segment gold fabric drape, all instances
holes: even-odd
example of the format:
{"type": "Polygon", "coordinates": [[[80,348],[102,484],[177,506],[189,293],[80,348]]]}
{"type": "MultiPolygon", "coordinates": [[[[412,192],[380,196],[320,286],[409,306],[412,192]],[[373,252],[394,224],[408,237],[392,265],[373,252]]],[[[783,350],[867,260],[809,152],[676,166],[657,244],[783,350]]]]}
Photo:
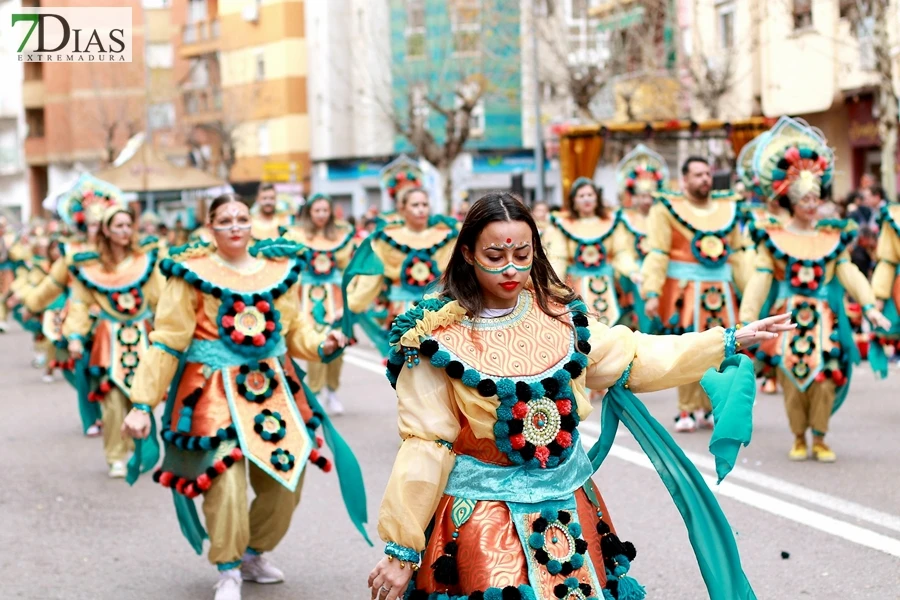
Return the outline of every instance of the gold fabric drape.
{"type": "Polygon", "coordinates": [[[563,136],[560,141],[560,165],[563,187],[563,199],[564,207],[568,208],[568,196],[571,185],[579,177],[587,177],[593,179],[603,148],[604,140],[599,131],[591,135],[563,136]]]}

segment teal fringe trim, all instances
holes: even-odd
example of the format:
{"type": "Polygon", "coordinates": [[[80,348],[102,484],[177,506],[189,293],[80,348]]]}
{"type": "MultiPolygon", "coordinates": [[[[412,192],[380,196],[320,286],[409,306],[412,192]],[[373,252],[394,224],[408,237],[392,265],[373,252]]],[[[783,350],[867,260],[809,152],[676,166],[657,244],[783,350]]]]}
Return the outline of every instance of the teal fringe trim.
{"type": "Polygon", "coordinates": [[[420,553],[414,549],[402,546],[393,542],[388,542],[384,550],[384,553],[397,559],[406,562],[418,563],[420,561],[421,557],[420,553]]]}
{"type": "Polygon", "coordinates": [[[242,561],[240,560],[230,562],[226,563],[217,563],[217,569],[220,571],[225,571],[240,568],[242,561]]]}

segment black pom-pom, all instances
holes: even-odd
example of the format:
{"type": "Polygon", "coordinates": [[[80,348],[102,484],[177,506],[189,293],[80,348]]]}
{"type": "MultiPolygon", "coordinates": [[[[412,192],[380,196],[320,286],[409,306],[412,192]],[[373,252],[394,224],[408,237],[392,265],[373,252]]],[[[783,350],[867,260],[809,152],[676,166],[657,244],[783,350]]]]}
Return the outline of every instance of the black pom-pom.
{"type": "Polygon", "coordinates": [[[222,460],[222,461],[228,469],[229,468],[234,464],[234,458],[230,455],[226,455],[222,460]]]}
{"type": "Polygon", "coordinates": [[[579,588],[583,595],[588,596],[588,597],[592,595],[592,588],[589,584],[585,583],[580,583],[579,588]]]}
{"type": "Polygon", "coordinates": [[[809,160],[813,161],[817,161],[819,157],[818,153],[816,151],[812,151],[810,155],[810,156],[809,160]]]}
{"type": "Polygon", "coordinates": [[[464,372],[464,368],[462,364],[458,361],[453,360],[448,363],[445,368],[446,374],[450,377],[456,379],[461,378],[464,372]]]}
{"type": "Polygon", "coordinates": [[[515,384],[516,395],[517,399],[521,401],[526,402],[530,401],[532,396],[531,387],[525,382],[520,381],[515,384]]]}
{"type": "Polygon", "coordinates": [[[524,428],[524,424],[522,420],[513,419],[513,420],[507,422],[509,430],[509,435],[515,435],[523,433],[524,428]]]}
{"type": "Polygon", "coordinates": [[[554,595],[558,598],[562,599],[569,595],[569,587],[564,584],[557,584],[554,588],[554,595]]]}
{"type": "Polygon", "coordinates": [[[575,429],[577,424],[573,415],[569,414],[570,415],[561,415],[560,420],[560,425],[562,430],[569,432],[573,432],[575,429]]]}
{"type": "Polygon", "coordinates": [[[292,378],[288,377],[288,384],[292,395],[296,394],[300,391],[302,387],[300,383],[292,378]]]}
{"type": "Polygon", "coordinates": [[[581,538],[575,539],[575,549],[578,554],[583,554],[587,551],[588,547],[587,541],[581,538]]]}
{"type": "Polygon", "coordinates": [[[548,398],[555,398],[559,391],[559,381],[554,378],[547,378],[541,381],[541,385],[544,387],[546,394],[548,398]]]}
{"type": "Polygon", "coordinates": [[[560,574],[564,576],[570,575],[575,570],[571,562],[567,561],[562,564],[560,574]]]}
{"type": "Polygon", "coordinates": [[[581,375],[583,370],[580,364],[574,361],[569,361],[563,367],[570,375],[573,379],[577,379],[581,375]]]}
{"type": "Polygon", "coordinates": [[[536,549],[534,553],[535,560],[540,564],[545,565],[549,562],[550,558],[547,552],[543,549],[536,549]]]}
{"type": "Polygon", "coordinates": [[[628,541],[622,543],[624,550],[623,554],[628,558],[630,562],[636,560],[636,549],[633,543],[628,541]]]}
{"type": "Polygon", "coordinates": [[[591,346],[589,342],[585,341],[578,341],[577,346],[578,350],[583,354],[588,355],[591,351],[591,346]]]}
{"type": "Polygon", "coordinates": [[[557,515],[557,519],[564,524],[568,524],[571,519],[571,515],[569,512],[560,510],[557,515]]]}
{"type": "Polygon", "coordinates": [[[484,593],[481,591],[477,591],[470,593],[468,597],[469,599],[470,600],[484,600],[484,593]]]}
{"type": "Polygon", "coordinates": [[[423,590],[414,590],[408,595],[408,600],[428,600],[429,593],[423,590]]]}
{"type": "Polygon", "coordinates": [[[445,545],[444,549],[444,553],[450,556],[454,556],[457,554],[458,548],[457,542],[451,541],[445,545]]]}
{"type": "Polygon", "coordinates": [[[532,530],[537,533],[543,533],[546,529],[548,525],[547,520],[542,517],[538,517],[532,524],[532,530]]]}
{"type": "Polygon", "coordinates": [[[213,479],[218,476],[218,471],[213,467],[209,467],[205,470],[205,474],[211,479],[213,479]]]}
{"type": "Polygon", "coordinates": [[[777,167],[782,170],[786,170],[790,167],[790,163],[787,159],[783,158],[781,158],[777,163],[777,167]]]}
{"type": "Polygon", "coordinates": [[[564,448],[560,445],[554,440],[554,441],[547,445],[548,449],[553,456],[559,456],[563,454],[564,448]]]}
{"type": "Polygon", "coordinates": [[[602,519],[598,521],[596,528],[599,535],[603,536],[611,531],[609,525],[602,519]]]}
{"type": "Polygon", "coordinates": [[[618,598],[618,580],[614,578],[610,578],[612,579],[608,579],[606,584],[605,589],[609,591],[614,598],[618,598]]]}
{"type": "Polygon", "coordinates": [[[477,386],[477,390],[482,397],[491,397],[497,394],[497,390],[496,385],[494,381],[490,379],[482,379],[477,386]]]}
{"type": "Polygon", "coordinates": [[[626,549],[616,534],[611,533],[601,538],[601,550],[604,557],[614,557],[620,555],[625,555],[626,549]]]}
{"type": "Polygon", "coordinates": [[[459,583],[459,578],[455,556],[444,555],[437,558],[431,566],[434,571],[434,578],[436,582],[446,585],[455,585],[459,583]]]}
{"type": "Polygon", "coordinates": [[[438,343],[433,340],[429,339],[424,341],[420,345],[419,352],[424,356],[429,358],[435,354],[439,349],[438,343]]]}
{"type": "Polygon", "coordinates": [[[535,455],[536,447],[531,442],[526,442],[523,448],[519,451],[521,456],[527,461],[532,459],[535,455]]]}
{"type": "Polygon", "coordinates": [[[587,327],[589,324],[588,320],[583,313],[578,312],[573,314],[572,320],[574,325],[580,327],[587,327]]]}
{"type": "Polygon", "coordinates": [[[502,600],[521,600],[521,595],[519,591],[516,587],[512,586],[507,586],[503,588],[501,596],[502,600]]]}
{"type": "Polygon", "coordinates": [[[213,287],[211,291],[211,295],[215,298],[220,299],[223,295],[222,289],[217,287],[213,287]]]}
{"type": "Polygon", "coordinates": [[[247,374],[251,371],[249,365],[244,364],[239,367],[239,370],[241,374],[247,374]]]}
{"type": "Polygon", "coordinates": [[[387,370],[395,376],[399,376],[400,372],[402,372],[403,368],[403,363],[393,363],[389,361],[387,364],[387,370]]]}
{"type": "Polygon", "coordinates": [[[154,482],[159,483],[162,474],[162,470],[157,470],[153,473],[152,478],[154,482]]]}

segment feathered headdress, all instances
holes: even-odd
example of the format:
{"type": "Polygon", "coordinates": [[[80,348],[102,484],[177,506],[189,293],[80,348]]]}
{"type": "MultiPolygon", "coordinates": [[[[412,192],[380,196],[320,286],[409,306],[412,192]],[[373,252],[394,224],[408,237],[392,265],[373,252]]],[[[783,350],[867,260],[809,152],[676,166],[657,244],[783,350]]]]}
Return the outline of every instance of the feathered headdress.
{"type": "Polygon", "coordinates": [[[112,206],[123,206],[122,191],[113,185],[87,174],[82,174],[72,188],[57,197],[57,205],[56,210],[63,222],[74,228],[84,231],[88,222],[100,222],[105,211],[112,206]]]}
{"type": "Polygon", "coordinates": [[[656,152],[644,145],[639,144],[621,159],[616,168],[617,183],[620,194],[626,194],[630,197],[643,194],[649,194],[662,190],[669,177],[669,172],[664,158],[656,152]]]}
{"type": "Polygon", "coordinates": [[[390,197],[392,201],[396,201],[403,190],[410,187],[421,188],[423,184],[424,175],[421,169],[416,162],[404,155],[401,155],[382,169],[379,176],[382,189],[386,191],[390,197]]]}
{"type": "Polygon", "coordinates": [[[773,128],[759,137],[753,156],[752,167],[758,178],[763,195],[768,198],[786,198],[792,202],[796,202],[811,192],[819,196],[822,189],[830,183],[833,172],[834,154],[820,131],[799,120],[782,116],[773,128]]]}

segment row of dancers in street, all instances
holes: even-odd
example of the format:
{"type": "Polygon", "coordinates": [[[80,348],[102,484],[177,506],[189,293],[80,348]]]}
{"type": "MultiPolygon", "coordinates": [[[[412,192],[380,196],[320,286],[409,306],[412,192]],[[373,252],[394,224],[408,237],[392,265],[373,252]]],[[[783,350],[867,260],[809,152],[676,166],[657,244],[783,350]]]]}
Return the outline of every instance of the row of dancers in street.
{"type": "Polygon", "coordinates": [[[362,331],[386,358],[387,378],[397,392],[401,448],[378,515],[378,533],[387,545],[369,580],[373,598],[461,599],[644,598],[643,588],[628,573],[635,546],[618,538],[592,474],[607,455],[620,421],[642,441],[685,519],[711,598],[753,598],[728,523],[698,472],[632,393],[678,387],[677,432],[713,426],[720,479],[733,467],[739,445],[749,442],[756,372],[773,373],[783,388],[792,441],[790,459],[832,462],[837,457],[825,442],[830,416],[844,400],[858,355],[843,302],[848,295],[860,303],[875,332],[872,365],[884,374],[883,351],[900,338],[897,314],[900,212],[885,207],[876,273],[871,284],[847,258],[856,230],[851,222],[818,219],[822,188],[830,182],[834,157],[820,133],[787,117],[741,150],[740,177],[761,202],[746,202],[730,191],[713,191],[709,164],[696,157],[682,165],[682,192],[667,191],[668,170],[662,157],[640,145],[617,168],[623,208],[607,209],[589,178],[571,182],[566,211],[535,215],[509,193],[488,194],[474,203],[463,223],[433,214],[421,174],[406,166],[388,175],[396,206],[367,237],[337,219],[327,196],[310,196],[297,223],[277,211],[274,189],[261,187],[254,208],[232,193],[216,198],[190,244],[171,248],[151,234],[138,235],[139,224],[114,187],[87,175],[57,201],[58,222],[16,237],[6,233],[0,256],[14,277],[3,304],[47,347],[50,365],[62,369],[75,389],[84,434],[102,435],[109,475],[134,483],[144,471],[171,491],[182,532],[198,554],[209,539],[209,560],[219,568],[216,600],[239,600],[243,580],[269,584],[285,578],[268,556],[288,530],[308,462],[338,475],[348,516],[366,540],[366,500],[360,465],[330,418],[344,411],[338,396],[343,348],[362,331]],[[579,442],[578,423],[591,413],[591,391],[603,393],[601,439],[587,451],[579,442]],[[247,508],[247,478],[257,497],[247,508]],[[204,524],[193,501],[201,496],[204,524]]]}

